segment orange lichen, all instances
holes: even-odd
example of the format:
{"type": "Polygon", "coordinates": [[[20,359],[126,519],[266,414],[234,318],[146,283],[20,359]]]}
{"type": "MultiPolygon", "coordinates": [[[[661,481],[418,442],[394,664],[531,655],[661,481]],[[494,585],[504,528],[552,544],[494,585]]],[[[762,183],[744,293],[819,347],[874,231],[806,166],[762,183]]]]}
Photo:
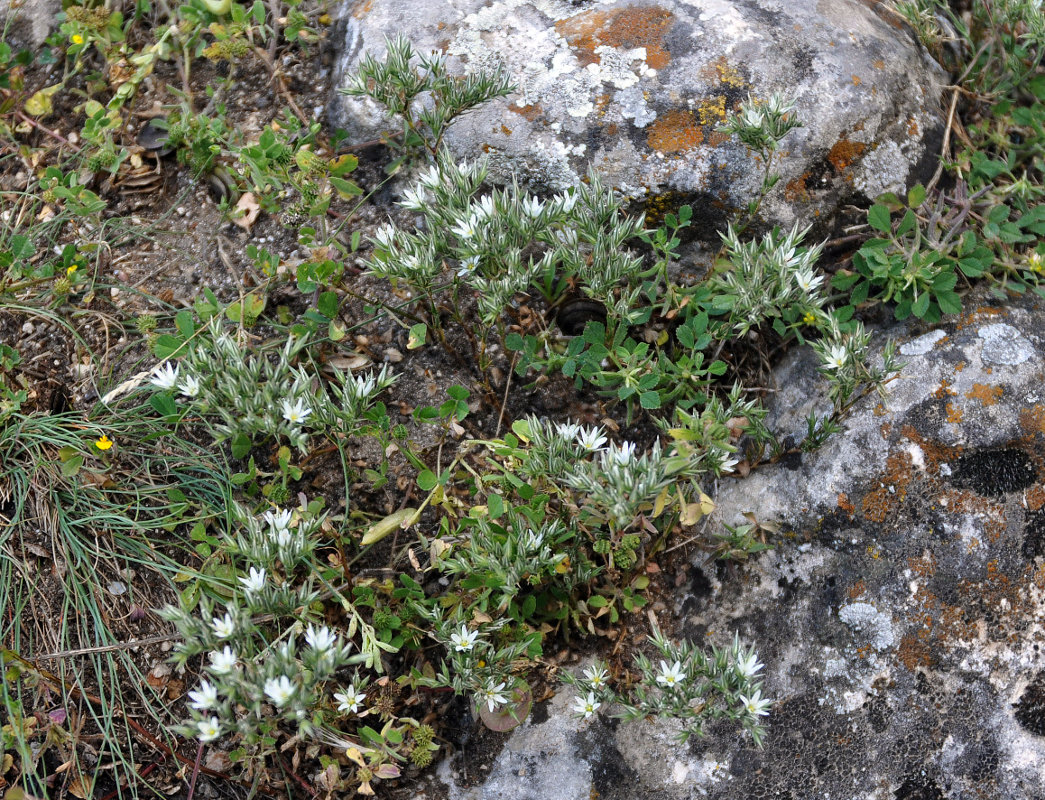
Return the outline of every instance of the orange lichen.
{"type": "Polygon", "coordinates": [[[913,116],[910,120],[907,130],[908,134],[912,137],[917,137],[920,132],[917,122],[913,116]]]}
{"type": "Polygon", "coordinates": [[[860,579],[852,586],[847,590],[847,594],[850,599],[855,599],[860,597],[866,593],[867,587],[864,580],[860,579]]]}
{"type": "Polygon", "coordinates": [[[981,400],[980,401],[984,407],[996,405],[1003,393],[1003,387],[992,387],[984,384],[974,383],[972,389],[964,395],[969,398],[981,400]]]}
{"type": "Polygon", "coordinates": [[[957,404],[951,403],[946,403],[946,421],[949,423],[956,424],[962,422],[964,417],[964,411],[957,404]]]}
{"type": "Polygon", "coordinates": [[[1019,414],[1019,423],[1024,430],[1031,434],[1040,434],[1045,435],[1045,407],[1041,403],[1021,410],[1019,414]]]}
{"type": "Polygon", "coordinates": [[[1027,508],[1032,511],[1036,511],[1045,506],[1045,488],[1040,484],[1036,484],[1026,491],[1025,497],[1027,508]]]}
{"type": "Polygon", "coordinates": [[[650,126],[647,138],[648,146],[653,150],[664,153],[670,153],[679,152],[696,147],[702,144],[704,140],[703,130],[692,112],[675,110],[664,113],[650,126]]]}
{"type": "Polygon", "coordinates": [[[902,639],[896,656],[908,671],[913,672],[919,667],[931,667],[934,662],[929,645],[908,633],[902,639]]]}
{"type": "Polygon", "coordinates": [[[365,0],[354,5],[350,13],[355,19],[362,19],[369,15],[372,10],[373,0],[365,0]]]}
{"type": "Polygon", "coordinates": [[[933,391],[932,396],[938,399],[942,399],[949,396],[953,396],[957,394],[955,390],[950,389],[951,381],[946,378],[942,378],[939,386],[933,391]]]}
{"type": "Polygon", "coordinates": [[[587,11],[555,23],[556,30],[570,44],[582,66],[600,62],[595,50],[599,45],[631,49],[642,47],[646,48],[646,61],[653,69],[662,69],[670,63],[671,57],[664,40],[676,20],[669,10],[655,6],[629,6],[605,11],[587,11]]]}
{"type": "Polygon", "coordinates": [[[884,60],[880,59],[875,59],[877,60],[872,61],[872,66],[876,69],[881,70],[885,68],[885,64],[884,60]]]}
{"type": "Polygon", "coordinates": [[[837,502],[837,506],[851,516],[855,513],[855,506],[845,493],[838,493],[837,502]]]}
{"type": "Polygon", "coordinates": [[[846,170],[861,157],[867,148],[867,143],[851,141],[843,135],[828,152],[827,159],[835,168],[839,172],[846,170]]]}
{"type": "Polygon", "coordinates": [[[802,175],[786,184],[784,190],[784,195],[786,199],[792,202],[798,201],[807,202],[811,199],[808,187],[808,182],[811,176],[809,172],[804,172],[802,175]]]}
{"type": "Polygon", "coordinates": [[[535,121],[541,117],[543,113],[543,108],[538,104],[529,104],[521,106],[510,104],[508,109],[522,116],[530,121],[535,121]]]}
{"type": "Polygon", "coordinates": [[[861,502],[861,509],[865,518],[873,522],[881,523],[894,514],[906,497],[908,486],[912,479],[912,462],[911,455],[905,451],[888,456],[886,463],[886,469],[879,482],[879,487],[865,495],[861,502]]]}
{"type": "Polygon", "coordinates": [[[852,81],[854,86],[860,86],[862,82],[861,78],[857,75],[854,74],[850,77],[852,77],[852,81]]]}
{"type": "Polygon", "coordinates": [[[501,132],[505,134],[507,136],[511,135],[512,131],[511,129],[510,129],[506,126],[502,124],[501,127],[501,132]]]}

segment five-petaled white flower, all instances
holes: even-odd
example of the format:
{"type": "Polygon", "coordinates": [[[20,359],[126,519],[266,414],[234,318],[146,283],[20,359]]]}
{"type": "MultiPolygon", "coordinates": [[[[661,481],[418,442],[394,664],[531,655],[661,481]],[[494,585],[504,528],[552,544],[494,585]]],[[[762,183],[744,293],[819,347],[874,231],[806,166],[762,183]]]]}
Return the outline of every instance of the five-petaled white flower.
{"type": "Polygon", "coordinates": [[[292,403],[289,399],[282,402],[282,413],[285,420],[292,424],[301,424],[311,413],[311,409],[299,398],[292,403]]]}
{"type": "Polygon", "coordinates": [[[460,633],[455,632],[451,634],[450,638],[456,652],[465,652],[472,649],[478,637],[478,631],[469,631],[466,625],[462,624],[460,633]]]}
{"type": "Polygon", "coordinates": [[[208,742],[217,738],[221,733],[221,728],[218,718],[213,716],[207,719],[199,720],[196,725],[198,732],[197,737],[200,742],[208,742]]]}
{"type": "Polygon", "coordinates": [[[740,695],[740,699],[741,703],[750,715],[754,717],[768,715],[768,707],[772,704],[772,700],[761,698],[761,689],[757,689],[751,696],[740,695]]]}
{"type": "Polygon", "coordinates": [[[324,626],[317,628],[310,624],[306,630],[305,639],[309,646],[318,654],[323,655],[334,649],[337,643],[337,635],[331,631],[328,627],[324,626]]]}
{"type": "Polygon", "coordinates": [[[277,678],[268,679],[264,686],[264,692],[278,708],[286,704],[295,693],[295,686],[287,676],[281,676],[277,678]]]}
{"type": "Polygon", "coordinates": [[[234,668],[238,659],[237,654],[229,646],[225,646],[222,651],[213,651],[210,653],[211,665],[211,670],[215,673],[221,675],[231,672],[234,668]]]}
{"type": "Polygon", "coordinates": [[[586,719],[590,718],[601,705],[596,699],[594,692],[589,692],[586,698],[578,696],[575,700],[574,709],[575,713],[581,715],[586,719]]]}
{"type": "Polygon", "coordinates": [[[809,294],[819,287],[823,280],[823,276],[814,276],[812,269],[803,269],[796,273],[795,277],[797,285],[805,292],[809,294]]]}
{"type": "Polygon", "coordinates": [[[150,383],[157,388],[163,390],[170,390],[175,388],[178,382],[178,368],[170,363],[167,363],[154,369],[150,383]]]}
{"type": "Polygon", "coordinates": [[[476,238],[478,230],[478,219],[473,215],[466,219],[458,221],[458,224],[452,227],[451,232],[459,238],[466,240],[471,240],[476,238]]]}
{"type": "Polygon", "coordinates": [[[406,190],[403,199],[397,204],[412,211],[422,211],[425,207],[427,203],[425,192],[421,187],[416,187],[406,190]]]}
{"type": "Polygon", "coordinates": [[[386,250],[390,248],[394,240],[395,234],[395,227],[389,223],[384,223],[374,232],[373,239],[376,244],[381,248],[386,250]]]}
{"type": "Polygon", "coordinates": [[[211,626],[218,640],[230,638],[235,632],[236,627],[234,619],[230,613],[226,613],[223,617],[213,617],[211,626]]]}
{"type": "Polygon", "coordinates": [[[198,396],[200,389],[200,380],[191,374],[187,374],[181,379],[180,389],[180,393],[187,398],[194,398],[198,396]]]}
{"type": "Polygon", "coordinates": [[[752,650],[743,658],[738,658],[734,665],[738,675],[744,678],[751,678],[763,667],[762,663],[758,661],[756,653],[752,650]]]}
{"type": "Polygon", "coordinates": [[[531,528],[527,530],[527,534],[525,538],[525,548],[529,551],[534,551],[539,550],[543,542],[544,535],[543,532],[536,532],[531,528]]]}
{"type": "Polygon", "coordinates": [[[434,190],[440,186],[442,180],[442,176],[437,166],[433,165],[419,176],[418,183],[422,186],[434,190]]]}
{"type": "Polygon", "coordinates": [[[217,688],[207,680],[201,680],[198,690],[188,692],[191,701],[189,705],[196,710],[205,710],[213,708],[218,702],[217,688]]]}
{"type": "Polygon", "coordinates": [[[247,576],[240,577],[239,581],[248,597],[259,594],[264,589],[266,580],[266,569],[251,567],[247,576]]]}
{"type": "Polygon", "coordinates": [[[482,700],[486,702],[490,712],[495,711],[497,707],[508,702],[507,696],[503,692],[506,685],[503,681],[494,687],[492,679],[480,692],[482,700]]]}
{"type": "Polygon", "coordinates": [[[569,213],[575,206],[577,199],[577,195],[576,191],[567,191],[560,195],[557,195],[556,198],[560,206],[562,213],[569,213]]]}
{"type": "Polygon", "coordinates": [[[829,369],[841,369],[846,364],[847,358],[847,352],[844,346],[840,345],[833,345],[825,358],[824,366],[829,369]]]}
{"type": "Polygon", "coordinates": [[[608,675],[607,671],[603,668],[597,666],[593,666],[584,670],[584,677],[587,683],[594,689],[600,689],[606,686],[608,675]]]}
{"type": "Polygon", "coordinates": [[[284,531],[289,530],[293,512],[288,509],[281,509],[277,508],[271,511],[266,511],[263,518],[268,522],[274,532],[284,531]]]}
{"type": "Polygon", "coordinates": [[[459,267],[457,271],[457,276],[462,278],[472,274],[477,270],[480,262],[480,256],[473,254],[460,260],[459,267]]]}
{"type": "Polygon", "coordinates": [[[663,659],[660,662],[661,673],[657,676],[656,681],[667,688],[676,688],[682,683],[684,676],[680,662],[676,661],[669,667],[663,659]]]}
{"type": "Polygon", "coordinates": [[[591,428],[581,428],[577,435],[577,443],[585,450],[589,452],[594,452],[599,450],[607,443],[607,438],[602,433],[601,429],[596,426],[591,428]]]}
{"type": "Polygon", "coordinates": [[[523,213],[533,219],[538,218],[542,213],[544,206],[542,202],[537,198],[527,196],[522,202],[521,206],[523,213]]]}
{"type": "Polygon", "coordinates": [[[338,702],[338,710],[345,713],[358,713],[360,706],[364,704],[366,700],[365,693],[357,691],[354,685],[350,685],[345,692],[338,692],[334,693],[334,697],[338,702]]]}

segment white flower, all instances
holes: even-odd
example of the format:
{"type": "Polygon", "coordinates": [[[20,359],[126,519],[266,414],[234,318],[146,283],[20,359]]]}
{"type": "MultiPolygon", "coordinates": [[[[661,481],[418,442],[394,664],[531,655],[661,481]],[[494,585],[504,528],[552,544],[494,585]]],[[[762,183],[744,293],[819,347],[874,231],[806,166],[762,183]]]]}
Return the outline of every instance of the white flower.
{"type": "Polygon", "coordinates": [[[167,363],[154,369],[150,383],[157,388],[163,390],[171,390],[175,388],[178,382],[178,368],[169,363],[167,363]]]}
{"type": "Polygon", "coordinates": [[[301,424],[311,413],[311,409],[300,399],[296,399],[292,405],[291,400],[284,400],[282,403],[282,412],[284,419],[292,424],[301,424]]]}
{"type": "Polygon", "coordinates": [[[366,697],[365,693],[357,692],[355,686],[351,684],[345,692],[334,693],[334,697],[338,702],[338,710],[345,713],[357,713],[361,705],[365,703],[366,697]]]}
{"type": "Polygon", "coordinates": [[[426,188],[434,190],[440,186],[442,179],[441,173],[437,167],[433,165],[419,176],[418,183],[426,188]]]}
{"type": "Polygon", "coordinates": [[[528,529],[525,541],[525,546],[528,551],[535,551],[540,548],[543,542],[543,533],[533,531],[532,529],[528,529]]]}
{"type": "Polygon", "coordinates": [[[585,450],[589,452],[594,452],[599,450],[606,444],[607,440],[600,428],[596,427],[590,428],[581,428],[577,435],[577,443],[585,450]]]}
{"type": "Polygon", "coordinates": [[[289,529],[279,529],[276,533],[276,543],[279,548],[284,549],[290,546],[294,540],[289,529]]]}
{"type": "Polygon", "coordinates": [[[829,369],[841,369],[846,364],[847,358],[847,352],[844,346],[840,345],[834,345],[826,356],[824,366],[829,369]]]}
{"type": "Polygon", "coordinates": [[[290,525],[293,513],[292,510],[277,508],[271,511],[266,511],[263,518],[269,523],[274,532],[287,531],[290,525]]]}
{"type": "Polygon", "coordinates": [[[582,715],[584,719],[589,719],[602,704],[597,701],[593,692],[589,692],[586,698],[578,696],[575,700],[574,709],[575,713],[582,715]]]}
{"type": "Polygon", "coordinates": [[[216,617],[212,619],[211,627],[218,639],[226,639],[232,636],[235,632],[236,627],[235,622],[230,613],[226,613],[223,618],[216,617]]]}
{"type": "Polygon", "coordinates": [[[480,255],[471,255],[462,259],[461,258],[457,274],[458,277],[465,277],[475,272],[479,265],[480,261],[480,255]]]}
{"type": "Polygon", "coordinates": [[[337,643],[337,635],[332,632],[328,627],[324,626],[317,628],[310,624],[307,629],[305,637],[308,644],[313,650],[322,655],[327,653],[336,647],[337,643]]]}
{"type": "Polygon", "coordinates": [[[525,214],[533,219],[538,218],[542,213],[544,206],[542,202],[537,198],[527,196],[522,202],[521,206],[522,210],[525,214]]]}
{"type": "Polygon", "coordinates": [[[608,674],[604,668],[593,666],[583,671],[584,677],[588,684],[594,689],[599,689],[604,687],[608,678],[608,674]]]}
{"type": "Polygon", "coordinates": [[[752,650],[742,659],[738,658],[735,663],[735,667],[737,674],[744,678],[749,679],[753,677],[764,665],[758,661],[756,653],[752,650]]]}
{"type": "Polygon", "coordinates": [[[196,710],[206,710],[214,707],[218,701],[217,688],[206,680],[201,680],[198,690],[192,691],[188,693],[192,701],[189,705],[196,710]]]}
{"type": "Polygon", "coordinates": [[[264,692],[272,701],[277,707],[281,707],[287,703],[294,694],[296,688],[287,676],[281,676],[278,678],[268,679],[264,686],[264,692]]]}
{"type": "Polygon", "coordinates": [[[462,624],[460,633],[453,632],[450,637],[451,641],[454,645],[455,652],[465,652],[471,650],[475,643],[478,637],[478,631],[469,631],[466,625],[462,624]]]}
{"type": "Polygon", "coordinates": [[[495,711],[498,706],[507,703],[508,699],[506,695],[503,694],[506,684],[502,682],[494,686],[492,680],[480,693],[482,700],[486,702],[490,712],[495,711]]]}
{"type": "Polygon", "coordinates": [[[475,206],[473,213],[474,217],[480,220],[484,220],[492,218],[495,214],[495,206],[493,196],[488,194],[482,197],[475,206]]]}
{"type": "Polygon", "coordinates": [[[795,277],[797,285],[801,289],[808,294],[812,293],[823,281],[823,276],[814,276],[812,270],[808,269],[803,269],[796,273],[795,277]]]}
{"type": "Polygon", "coordinates": [[[404,194],[404,198],[397,204],[412,211],[423,211],[427,204],[427,200],[424,190],[420,187],[416,187],[407,190],[404,194]]]}
{"type": "Polygon", "coordinates": [[[761,690],[757,689],[752,695],[748,696],[741,695],[740,698],[741,703],[750,715],[753,717],[768,715],[768,707],[772,704],[771,700],[761,698],[761,690]]]}
{"type": "Polygon", "coordinates": [[[635,458],[636,444],[632,442],[624,442],[617,446],[612,446],[606,451],[611,462],[621,466],[626,466],[635,458]]]}
{"type": "Polygon", "coordinates": [[[390,249],[394,240],[395,234],[395,229],[393,225],[385,223],[376,230],[373,236],[373,240],[377,245],[383,249],[390,249]]]}
{"type": "Polygon", "coordinates": [[[451,232],[460,239],[469,240],[476,238],[478,231],[477,220],[475,216],[472,216],[467,219],[459,221],[458,224],[451,228],[451,232]]]}
{"type": "Polygon", "coordinates": [[[213,716],[208,719],[199,720],[196,724],[198,731],[197,737],[200,742],[208,742],[217,738],[221,733],[221,728],[218,718],[213,716]]]}
{"type": "Polygon", "coordinates": [[[194,375],[188,374],[182,377],[180,389],[180,393],[187,398],[194,398],[198,396],[200,389],[200,382],[194,375]]]}
{"type": "Polygon", "coordinates": [[[719,473],[731,473],[739,462],[739,459],[735,457],[725,457],[722,461],[718,469],[719,473]]]}
{"type": "Polygon", "coordinates": [[[680,662],[676,661],[669,667],[664,660],[660,660],[660,665],[661,671],[656,680],[658,683],[667,688],[675,688],[680,685],[684,677],[680,662]]]}
{"type": "Polygon", "coordinates": [[[577,195],[576,191],[568,191],[556,196],[556,199],[560,206],[562,213],[569,213],[575,206],[577,199],[577,195]]]}
{"type": "Polygon", "coordinates": [[[557,431],[560,437],[565,440],[570,440],[576,438],[581,430],[581,426],[579,424],[571,422],[557,424],[557,431]]]}
{"type": "Polygon", "coordinates": [[[235,667],[238,657],[236,653],[227,645],[221,652],[213,651],[210,653],[211,665],[210,669],[216,674],[223,675],[232,671],[235,667]]]}
{"type": "Polygon", "coordinates": [[[251,567],[248,576],[243,576],[238,579],[241,584],[248,597],[252,595],[256,595],[264,590],[266,579],[266,569],[251,567]]]}

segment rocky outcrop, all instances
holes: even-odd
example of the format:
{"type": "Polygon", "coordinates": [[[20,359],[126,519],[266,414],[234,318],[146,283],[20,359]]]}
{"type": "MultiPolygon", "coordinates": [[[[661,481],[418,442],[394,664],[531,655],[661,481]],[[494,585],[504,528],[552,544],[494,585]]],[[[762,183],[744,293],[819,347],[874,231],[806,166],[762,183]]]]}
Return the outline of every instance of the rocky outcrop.
{"type": "MultiPolygon", "coordinates": [[[[423,52],[442,50],[458,70],[473,70],[499,60],[507,65],[519,87],[516,93],[470,114],[455,123],[447,143],[462,157],[487,156],[497,180],[517,178],[538,190],[554,190],[579,182],[590,165],[654,217],[685,202],[695,205],[697,237],[718,244],[717,231],[757,194],[762,169],[737,140],[718,131],[725,118],[749,94],[762,99],[777,91],[794,100],[803,126],[787,135],[779,171],[783,178],[763,210],[769,223],[829,222],[841,204],[904,188],[932,172],[943,126],[938,106],[941,70],[921,52],[910,31],[880,3],[863,0],[787,0],[627,0],[612,2],[537,0],[454,0],[440,5],[399,0],[355,0],[344,7],[344,46],[337,60],[341,86],[364,51],[383,54],[385,37],[402,32],[423,52]]],[[[331,106],[332,119],[355,137],[370,138],[386,127],[373,104],[337,95],[331,106]]]]}
{"type": "MultiPolygon", "coordinates": [[[[671,724],[570,719],[570,690],[564,690],[510,737],[483,782],[469,789],[456,785],[455,761],[442,769],[452,797],[464,800],[586,800],[597,792],[601,800],[818,797],[895,800],[989,797],[995,800],[1038,798],[1045,780],[1045,307],[1028,299],[1013,307],[967,304],[973,311],[936,330],[901,328],[898,334],[907,367],[886,398],[867,397],[821,450],[757,469],[745,480],[722,482],[714,524],[741,521],[744,511],[782,524],[774,547],[734,570],[694,561],[671,607],[660,612],[692,640],[728,644],[735,632],[759,648],[768,696],[774,697],[763,751],[728,726],[713,727],[708,737],[679,746],[671,724]]],[[[814,360],[799,352],[776,373],[780,392],[772,402],[776,423],[799,430],[818,390],[814,360]]]]}

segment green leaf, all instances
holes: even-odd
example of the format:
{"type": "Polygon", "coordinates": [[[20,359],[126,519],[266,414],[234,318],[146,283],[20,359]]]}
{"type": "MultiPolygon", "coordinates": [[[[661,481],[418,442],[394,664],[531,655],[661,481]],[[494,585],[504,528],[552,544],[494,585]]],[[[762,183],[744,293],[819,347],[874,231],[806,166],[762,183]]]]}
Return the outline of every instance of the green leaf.
{"type": "Polygon", "coordinates": [[[337,317],[339,305],[337,295],[334,291],[321,292],[317,300],[317,310],[329,320],[333,320],[337,317]]]}
{"type": "Polygon", "coordinates": [[[928,310],[931,298],[928,292],[924,292],[911,304],[911,311],[917,318],[923,318],[928,310]]]}
{"type": "Polygon", "coordinates": [[[243,433],[238,433],[232,438],[231,445],[231,451],[234,458],[241,459],[248,455],[252,447],[252,443],[249,437],[243,433]]]}
{"type": "Polygon", "coordinates": [[[659,394],[655,391],[648,391],[640,394],[639,398],[641,407],[648,410],[660,408],[661,406],[661,399],[659,394]]]}
{"type": "Polygon", "coordinates": [[[153,352],[156,357],[160,359],[166,359],[176,354],[185,347],[185,343],[184,339],[168,334],[162,334],[156,338],[153,344],[153,352]]]}
{"type": "Polygon", "coordinates": [[[948,314],[960,314],[962,307],[961,300],[959,295],[952,291],[944,291],[935,294],[935,298],[942,312],[948,314]]]}
{"type": "Polygon", "coordinates": [[[499,494],[494,493],[488,496],[487,501],[490,519],[494,519],[495,520],[501,517],[505,511],[503,499],[499,494]]]}
{"type": "Polygon", "coordinates": [[[427,334],[427,327],[425,323],[417,323],[410,327],[408,335],[407,349],[412,350],[420,348],[425,345],[427,334]]]}
{"type": "Polygon", "coordinates": [[[908,191],[908,207],[914,210],[923,204],[926,198],[926,191],[924,186],[919,182],[908,191]]]}
{"type": "Polygon", "coordinates": [[[187,339],[194,335],[196,329],[191,310],[184,309],[176,314],[175,319],[175,326],[183,338],[187,339]]]}
{"type": "Polygon", "coordinates": [[[914,229],[917,220],[913,211],[909,209],[905,213],[897,229],[896,234],[898,237],[904,235],[914,229]]]}
{"type": "Polygon", "coordinates": [[[427,469],[420,472],[417,478],[417,484],[423,491],[428,492],[433,490],[438,484],[438,479],[434,472],[427,469]]]}
{"type": "Polygon", "coordinates": [[[176,415],[178,410],[176,404],[171,395],[167,392],[158,392],[153,394],[149,398],[149,405],[160,415],[165,417],[168,416],[176,415]]]}
{"type": "Polygon", "coordinates": [[[887,206],[879,204],[875,204],[868,212],[868,221],[872,228],[884,233],[889,233],[891,230],[891,218],[889,210],[887,206]]]}
{"type": "Polygon", "coordinates": [[[600,595],[592,595],[586,602],[589,607],[594,608],[602,608],[608,605],[607,599],[600,595]]]}

